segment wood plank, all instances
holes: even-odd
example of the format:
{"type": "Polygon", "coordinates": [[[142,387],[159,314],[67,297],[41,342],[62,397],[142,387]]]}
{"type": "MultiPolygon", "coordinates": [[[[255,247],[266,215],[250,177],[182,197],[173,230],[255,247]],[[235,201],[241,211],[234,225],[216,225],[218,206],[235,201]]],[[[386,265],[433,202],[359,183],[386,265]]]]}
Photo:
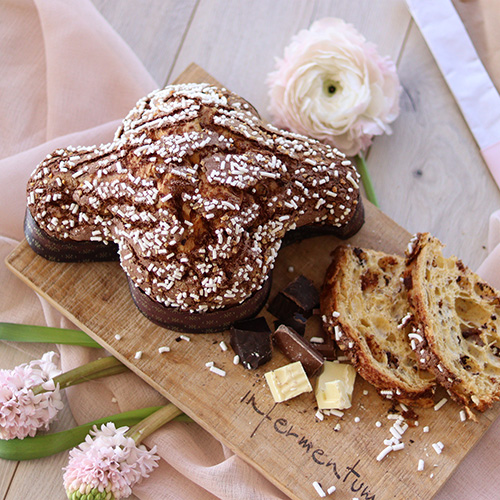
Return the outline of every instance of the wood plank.
{"type": "MultiPolygon", "coordinates": [[[[63,473],[62,469],[68,464],[68,452],[64,452],[48,457],[32,461],[28,461],[19,462],[8,491],[4,499],[7,500],[17,500],[20,498],[31,498],[36,490],[36,498],[57,500],[67,498],[64,489],[62,479],[63,473]],[[36,467],[36,474],[34,478],[33,471],[36,467]],[[40,480],[34,481],[35,478],[40,480]]],[[[51,425],[51,432],[56,432],[76,426],[68,406],[66,403],[66,408],[58,414],[58,419],[51,425]]]]}
{"type": "Polygon", "coordinates": [[[180,2],[176,0],[141,0],[140,4],[136,1],[92,0],[96,7],[116,31],[133,50],[159,85],[164,83],[171,69],[192,14],[196,6],[196,0],[184,0],[180,2]]]}
{"type": "Polygon", "coordinates": [[[243,96],[259,110],[260,115],[267,118],[267,90],[265,82],[268,73],[273,70],[275,56],[281,55],[283,49],[289,42],[291,36],[301,29],[308,26],[313,14],[314,2],[282,0],[258,0],[234,2],[228,2],[224,0],[201,0],[191,23],[169,81],[174,80],[193,61],[202,65],[207,72],[214,75],[230,89],[243,96]]]}
{"type": "Polygon", "coordinates": [[[352,0],[317,0],[317,4],[314,14],[314,19],[320,19],[326,17],[337,17],[351,24],[370,42],[374,43],[382,56],[390,56],[395,62],[398,58],[409,26],[412,21],[404,0],[385,0],[381,2],[374,2],[370,0],[357,0],[354,9],[352,0]],[[387,27],[391,29],[381,29],[381,25],[387,27]]]}
{"type": "Polygon", "coordinates": [[[479,151],[454,99],[450,93],[418,29],[413,24],[399,66],[399,71],[404,89],[401,102],[401,113],[394,125],[394,135],[376,137],[368,158],[368,164],[382,210],[411,232],[429,231],[448,245],[444,252],[448,254],[454,253],[475,270],[487,255],[486,246],[489,215],[500,206],[500,193],[480,155],[479,151]]]}
{"type": "MultiPolygon", "coordinates": [[[[380,463],[375,458],[384,447],[383,440],[389,437],[390,422],[386,417],[392,406],[390,401],[380,399],[371,386],[358,378],[355,391],[353,407],[345,412],[339,433],[333,430],[338,417],[326,417],[322,423],[315,420],[315,400],[311,393],[279,405],[274,403],[264,381],[263,374],[288,362],[278,351],[266,366],[254,371],[233,365],[231,352],[222,352],[217,345],[220,340],[229,341],[228,332],[191,336],[191,342],[175,342],[179,334],[153,325],[135,309],[128,290],[125,276],[118,263],[66,264],[49,262],[37,255],[23,241],[8,258],[8,265],[13,272],[150,384],[267,477],[293,499],[311,498],[314,494],[311,482],[318,481],[326,487],[337,485],[336,499],[346,500],[365,491],[365,496],[374,495],[379,500],[398,498],[430,499],[500,412],[499,405],[479,417],[479,423],[459,421],[459,407],[448,402],[437,417],[433,409],[418,410],[420,426],[407,430],[405,450],[391,454],[380,463]],[[415,473],[420,457],[433,464],[433,477],[415,473]],[[207,372],[206,361],[214,361],[217,366],[227,371],[226,378],[207,372]],[[441,455],[435,455],[431,444],[442,440],[446,451],[441,455]],[[156,348],[161,345],[171,345],[172,351],[167,355],[159,355],[156,348]],[[138,349],[144,352],[140,361],[134,357],[138,349]],[[423,434],[422,427],[429,424],[431,432],[423,434]],[[122,337],[119,341],[114,338],[118,331],[122,337]],[[382,421],[380,429],[374,425],[376,421],[382,421]]],[[[330,259],[330,252],[339,243],[334,237],[320,237],[289,246],[281,250],[275,269],[272,295],[297,274],[305,274],[319,286],[330,259]]],[[[349,241],[353,244],[401,254],[408,241],[409,233],[367,202],[366,225],[349,241]]],[[[189,82],[210,79],[199,67],[191,66],[182,77],[189,82]]],[[[274,319],[263,311],[271,324],[274,319]]]]}

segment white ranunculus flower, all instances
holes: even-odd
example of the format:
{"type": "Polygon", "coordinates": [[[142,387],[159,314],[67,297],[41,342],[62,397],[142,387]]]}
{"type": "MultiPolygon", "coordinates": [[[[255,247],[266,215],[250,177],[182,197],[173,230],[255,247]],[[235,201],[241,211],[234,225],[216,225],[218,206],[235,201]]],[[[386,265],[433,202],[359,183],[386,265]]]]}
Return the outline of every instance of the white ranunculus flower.
{"type": "Polygon", "coordinates": [[[368,42],[352,26],[337,18],[327,18],[316,22],[307,30],[300,31],[285,50],[283,59],[277,60],[277,69],[269,75],[270,97],[270,109],[276,125],[317,139],[335,146],[348,155],[354,155],[371,144],[372,136],[391,132],[389,125],[398,115],[401,88],[394,63],[388,58],[379,56],[374,45],[368,42]]]}

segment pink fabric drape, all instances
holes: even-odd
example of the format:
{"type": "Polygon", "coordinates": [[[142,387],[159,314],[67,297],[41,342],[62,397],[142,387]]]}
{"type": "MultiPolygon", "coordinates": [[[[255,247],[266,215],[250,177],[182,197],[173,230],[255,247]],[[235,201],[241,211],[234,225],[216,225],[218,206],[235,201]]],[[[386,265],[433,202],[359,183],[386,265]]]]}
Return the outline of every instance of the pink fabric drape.
{"type": "MultiPolygon", "coordinates": [[[[0,5],[0,175],[0,256],[2,261],[23,236],[22,225],[25,206],[25,186],[30,173],[44,156],[58,147],[99,144],[110,140],[120,121],[139,98],[158,86],[131,50],[100,15],[89,0],[4,0],[0,5]]],[[[270,500],[287,498],[255,470],[236,456],[196,424],[172,422],[148,438],[146,444],[156,444],[162,460],[161,465],[148,480],[135,488],[134,492],[140,499],[211,499],[270,500]]],[[[162,403],[165,399],[135,375],[125,374],[71,388],[67,392],[74,418],[80,423],[118,412],[162,403]]],[[[497,495],[495,483],[489,479],[499,475],[494,469],[500,458],[500,423],[496,422],[438,495],[438,499],[492,499],[497,495]]],[[[71,327],[69,322],[0,265],[0,321],[71,327]]],[[[491,227],[490,256],[479,271],[495,286],[500,287],[500,218],[498,214],[492,217],[491,227]]],[[[62,368],[66,370],[97,358],[96,350],[61,345],[62,368]]]]}

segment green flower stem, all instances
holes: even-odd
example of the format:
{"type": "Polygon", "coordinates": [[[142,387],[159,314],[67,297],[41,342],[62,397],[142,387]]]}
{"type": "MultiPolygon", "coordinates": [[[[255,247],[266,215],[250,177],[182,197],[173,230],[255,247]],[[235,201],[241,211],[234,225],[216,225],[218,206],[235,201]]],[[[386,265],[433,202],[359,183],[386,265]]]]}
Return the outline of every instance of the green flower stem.
{"type": "MultiPolygon", "coordinates": [[[[115,358],[112,356],[108,356],[83,365],[53,378],[54,383],[59,385],[61,390],[70,386],[75,385],[98,378],[109,376],[125,372],[129,369],[115,358]]],[[[32,388],[33,393],[36,395],[48,391],[39,385],[32,388]]]]}
{"type": "Polygon", "coordinates": [[[171,420],[181,415],[183,412],[171,403],[168,404],[152,414],[128,430],[125,435],[132,438],[138,444],[144,439],[159,428],[161,427],[171,420]]]}
{"type": "Polygon", "coordinates": [[[356,159],[357,169],[361,177],[362,183],[364,187],[367,199],[373,204],[377,207],[379,206],[378,202],[373,186],[369,172],[367,168],[366,162],[363,154],[361,152],[355,157],[356,159]]]}
{"type": "MultiPolygon", "coordinates": [[[[162,408],[157,406],[122,413],[95,420],[72,429],[50,434],[43,434],[32,437],[27,437],[21,440],[16,438],[9,440],[0,440],[0,458],[8,460],[20,461],[37,459],[53,455],[72,448],[83,442],[86,436],[95,424],[98,427],[109,422],[113,422],[117,428],[123,426],[134,426],[147,417],[162,408]]],[[[175,419],[181,421],[193,421],[185,415],[181,415],[175,419]]]]}
{"type": "Polygon", "coordinates": [[[18,324],[12,323],[0,323],[0,340],[14,341],[19,342],[34,342],[51,343],[73,345],[88,347],[102,348],[99,344],[82,331],[76,330],[51,327],[18,324]]]}

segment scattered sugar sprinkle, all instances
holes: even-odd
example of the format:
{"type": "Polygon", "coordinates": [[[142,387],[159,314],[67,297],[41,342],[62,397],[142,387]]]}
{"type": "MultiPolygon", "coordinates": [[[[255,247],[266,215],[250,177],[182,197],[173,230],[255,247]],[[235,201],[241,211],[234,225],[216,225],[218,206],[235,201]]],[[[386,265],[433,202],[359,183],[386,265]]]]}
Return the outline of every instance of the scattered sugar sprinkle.
{"type": "Polygon", "coordinates": [[[460,420],[463,422],[467,420],[467,418],[466,414],[464,410],[460,410],[460,420]]]}
{"type": "Polygon", "coordinates": [[[240,359],[239,355],[235,355],[233,358],[233,364],[237,365],[238,363],[239,365],[240,359]]]}
{"type": "Polygon", "coordinates": [[[419,459],[418,464],[417,470],[419,471],[423,471],[424,469],[424,461],[423,459],[419,459]]]}
{"type": "Polygon", "coordinates": [[[424,426],[423,428],[423,432],[426,433],[428,433],[430,429],[429,430],[429,426],[424,426]]]}
{"type": "Polygon", "coordinates": [[[341,428],[340,423],[337,423],[334,428],[334,432],[335,430],[336,432],[340,431],[341,428]]]}
{"type": "Polygon", "coordinates": [[[210,366],[210,371],[220,376],[224,377],[226,376],[226,372],[223,370],[214,366],[210,366]]]}
{"type": "Polygon", "coordinates": [[[336,416],[340,418],[344,416],[344,412],[341,411],[336,409],[331,409],[330,412],[330,414],[336,416]]]}
{"type": "Polygon", "coordinates": [[[185,335],[180,335],[179,338],[186,341],[190,341],[191,340],[190,337],[189,337],[185,335]]]}
{"type": "Polygon", "coordinates": [[[223,341],[222,340],[219,344],[220,347],[223,352],[224,352],[228,350],[228,348],[225,342],[223,341]]]}
{"type": "Polygon", "coordinates": [[[443,398],[434,406],[434,410],[437,411],[445,405],[448,400],[447,398],[443,398]]]}
{"type": "Polygon", "coordinates": [[[122,337],[120,336],[122,335],[116,334],[115,337],[116,340],[121,340],[122,337]]]}
{"type": "Polygon", "coordinates": [[[311,343],[323,344],[324,343],[324,339],[321,337],[312,337],[310,340],[311,343]]]}
{"type": "Polygon", "coordinates": [[[315,415],[315,416],[318,420],[322,421],[324,420],[324,416],[322,412],[320,411],[322,410],[318,410],[315,415]]]}
{"type": "MultiPolygon", "coordinates": [[[[412,317],[412,315],[411,313],[407,313],[401,320],[399,324],[397,326],[398,329],[402,329],[408,322],[412,317]]],[[[409,338],[410,336],[413,334],[409,334],[409,338]]]]}
{"type": "Polygon", "coordinates": [[[140,350],[135,353],[134,358],[138,360],[142,358],[143,353],[144,352],[140,350]]]}
{"type": "Polygon", "coordinates": [[[170,352],[170,347],[166,346],[163,346],[158,348],[158,352],[161,354],[166,352],[170,352]]]}
{"type": "Polygon", "coordinates": [[[380,421],[376,421],[375,426],[379,428],[383,425],[381,423],[380,421]]]}
{"type": "Polygon", "coordinates": [[[333,486],[330,486],[327,490],[327,494],[330,495],[334,492],[336,491],[336,487],[332,485],[333,486]]]}
{"type": "Polygon", "coordinates": [[[389,445],[381,451],[377,457],[376,460],[379,461],[383,460],[387,454],[394,450],[393,449],[391,445],[389,445]]]}
{"type": "Polygon", "coordinates": [[[360,422],[360,418],[356,416],[354,419],[354,422],[359,423],[360,422]]]}
{"type": "Polygon", "coordinates": [[[402,438],[402,435],[392,426],[389,430],[392,435],[398,440],[402,438]]]}
{"type": "Polygon", "coordinates": [[[432,446],[435,451],[437,454],[441,454],[444,448],[444,445],[440,442],[436,442],[438,443],[433,443],[432,446]]]}
{"type": "Polygon", "coordinates": [[[205,363],[205,366],[209,368],[213,367],[214,366],[214,362],[212,361],[208,361],[210,362],[205,363]]]}
{"type": "Polygon", "coordinates": [[[317,481],[314,481],[312,484],[317,493],[320,497],[326,497],[326,493],[325,492],[321,486],[317,481]]]}

